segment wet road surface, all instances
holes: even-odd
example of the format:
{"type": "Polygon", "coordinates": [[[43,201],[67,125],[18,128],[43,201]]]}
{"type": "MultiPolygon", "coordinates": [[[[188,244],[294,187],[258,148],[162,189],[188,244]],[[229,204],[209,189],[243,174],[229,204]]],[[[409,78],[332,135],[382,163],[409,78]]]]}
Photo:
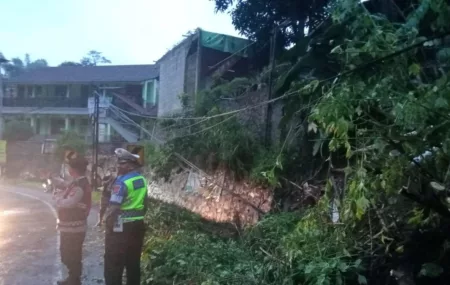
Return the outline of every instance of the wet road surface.
{"type": "MultiPolygon", "coordinates": [[[[61,264],[59,256],[58,237],[55,227],[56,222],[54,211],[51,207],[51,195],[38,190],[15,187],[8,187],[1,185],[0,191],[0,285],[46,285],[55,284],[65,273],[65,268],[61,264]]],[[[89,218],[89,227],[84,245],[83,273],[83,284],[87,285],[94,284],[103,284],[103,233],[93,227],[96,221],[97,210],[93,209],[89,218]]]]}
{"type": "Polygon", "coordinates": [[[55,217],[49,207],[45,204],[38,200],[16,194],[3,193],[0,202],[0,285],[22,285],[29,284],[44,285],[53,284],[57,275],[58,268],[55,263],[57,260],[57,239],[55,227],[55,217]]]}

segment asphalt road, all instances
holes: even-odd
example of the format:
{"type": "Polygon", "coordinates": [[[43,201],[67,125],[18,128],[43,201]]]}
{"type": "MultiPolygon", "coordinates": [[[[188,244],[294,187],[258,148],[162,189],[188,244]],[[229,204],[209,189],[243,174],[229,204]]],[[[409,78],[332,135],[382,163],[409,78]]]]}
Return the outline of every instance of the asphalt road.
{"type": "MultiPolygon", "coordinates": [[[[65,267],[60,263],[58,236],[55,226],[56,218],[51,199],[51,195],[38,190],[0,185],[0,285],[44,285],[55,284],[61,277],[65,276],[65,267]]],[[[83,273],[83,285],[103,284],[103,233],[94,227],[96,220],[97,210],[93,209],[89,218],[89,228],[84,246],[83,273]]]]}

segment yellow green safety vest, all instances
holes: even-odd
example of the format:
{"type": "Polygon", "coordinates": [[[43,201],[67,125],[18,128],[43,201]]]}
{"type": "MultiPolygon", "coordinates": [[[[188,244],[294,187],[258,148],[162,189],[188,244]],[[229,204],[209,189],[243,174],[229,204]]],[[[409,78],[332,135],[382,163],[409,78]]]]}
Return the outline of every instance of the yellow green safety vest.
{"type": "Polygon", "coordinates": [[[147,182],[145,178],[141,175],[136,175],[136,176],[129,178],[123,182],[125,184],[127,193],[126,199],[121,206],[121,212],[122,218],[124,222],[135,221],[144,219],[145,211],[145,201],[147,197],[147,182]]]}

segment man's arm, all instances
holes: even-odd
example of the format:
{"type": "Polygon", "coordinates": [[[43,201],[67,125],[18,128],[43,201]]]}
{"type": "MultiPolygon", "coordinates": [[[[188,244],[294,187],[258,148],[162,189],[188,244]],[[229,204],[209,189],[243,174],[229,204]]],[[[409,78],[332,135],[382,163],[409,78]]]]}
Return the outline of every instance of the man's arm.
{"type": "Polygon", "coordinates": [[[113,225],[117,218],[117,217],[120,213],[120,209],[122,204],[125,200],[126,199],[127,191],[126,185],[122,182],[121,181],[117,181],[113,184],[112,188],[110,202],[105,214],[105,220],[108,225],[113,225]]]}
{"type": "Polygon", "coordinates": [[[51,178],[52,184],[54,184],[55,187],[62,189],[66,189],[71,183],[70,181],[65,181],[64,179],[57,177],[53,178],[51,178]]]}
{"type": "Polygon", "coordinates": [[[72,208],[76,207],[78,203],[82,200],[83,196],[83,190],[79,187],[74,187],[66,197],[57,198],[56,202],[56,206],[59,208],[72,208]]]}

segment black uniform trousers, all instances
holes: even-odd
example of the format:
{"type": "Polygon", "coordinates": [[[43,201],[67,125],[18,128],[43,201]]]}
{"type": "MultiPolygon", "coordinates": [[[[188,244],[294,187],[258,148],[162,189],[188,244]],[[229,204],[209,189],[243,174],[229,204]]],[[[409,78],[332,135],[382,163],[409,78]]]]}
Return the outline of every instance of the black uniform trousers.
{"type": "Polygon", "coordinates": [[[80,281],[82,272],[82,253],[83,245],[85,238],[86,232],[60,232],[60,248],[61,260],[63,264],[67,267],[69,276],[67,279],[75,283],[80,281]]]}
{"type": "Polygon", "coordinates": [[[117,233],[112,231],[112,229],[107,229],[105,235],[105,258],[104,267],[105,281],[106,285],[122,285],[123,270],[126,269],[126,273],[127,285],[140,285],[140,261],[145,231],[145,227],[144,222],[141,220],[123,224],[123,232],[117,233]]]}

